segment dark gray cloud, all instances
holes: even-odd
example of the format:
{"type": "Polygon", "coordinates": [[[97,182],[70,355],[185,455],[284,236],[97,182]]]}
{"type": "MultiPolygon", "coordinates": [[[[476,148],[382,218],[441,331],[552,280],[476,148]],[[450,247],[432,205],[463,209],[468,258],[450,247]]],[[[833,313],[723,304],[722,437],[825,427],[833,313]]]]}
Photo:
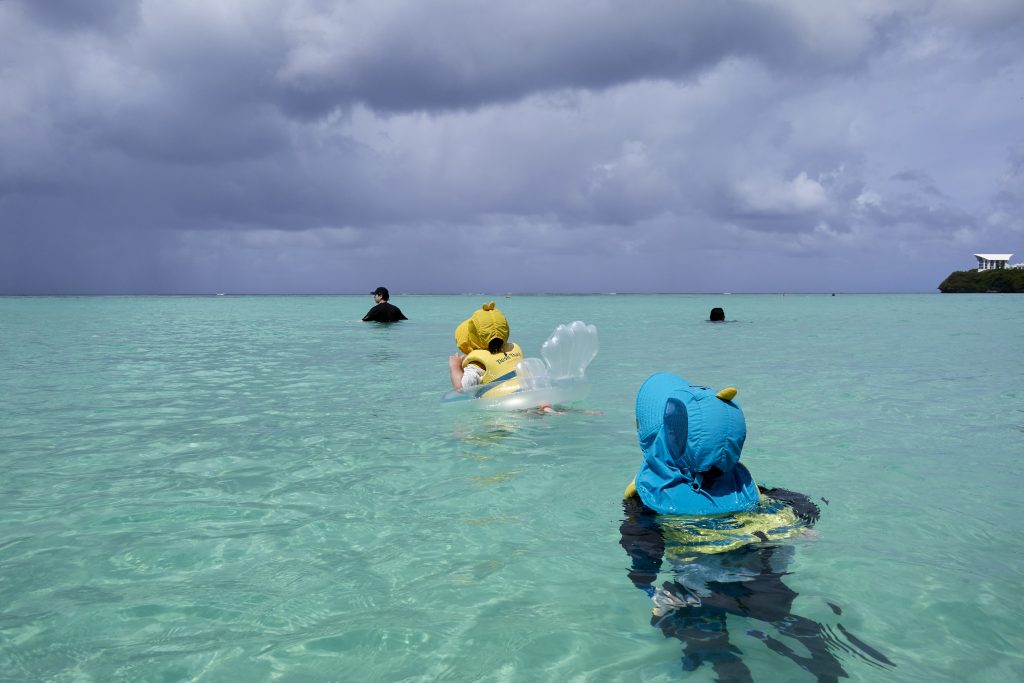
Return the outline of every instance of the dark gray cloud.
{"type": "MultiPolygon", "coordinates": [[[[383,112],[443,108],[474,108],[489,103],[513,101],[538,92],[580,88],[602,90],[641,79],[690,80],[728,58],[747,58],[809,74],[853,67],[864,59],[881,32],[858,33],[825,27],[841,36],[841,43],[829,45],[815,38],[798,16],[755,2],[733,0],[711,3],[648,2],[627,11],[618,3],[594,2],[493,4],[459,1],[430,3],[408,2],[384,3],[383,8],[358,14],[336,3],[320,3],[317,11],[297,26],[281,71],[286,106],[311,114],[358,102],[383,112]]],[[[824,12],[819,17],[824,23],[830,19],[824,12]]]]}
{"type": "Polygon", "coordinates": [[[13,4],[17,4],[42,26],[55,30],[68,32],[125,30],[137,20],[138,3],[119,0],[47,0],[43,2],[36,2],[20,0],[4,0],[13,4]]]}
{"type": "Polygon", "coordinates": [[[1022,252],[1024,113],[1024,6],[1011,0],[880,3],[651,2],[627,9],[612,2],[485,4],[470,2],[268,0],[93,2],[0,0],[0,271],[0,292],[215,291],[364,291],[368,281],[410,291],[927,290],[977,250],[1022,252]]]}

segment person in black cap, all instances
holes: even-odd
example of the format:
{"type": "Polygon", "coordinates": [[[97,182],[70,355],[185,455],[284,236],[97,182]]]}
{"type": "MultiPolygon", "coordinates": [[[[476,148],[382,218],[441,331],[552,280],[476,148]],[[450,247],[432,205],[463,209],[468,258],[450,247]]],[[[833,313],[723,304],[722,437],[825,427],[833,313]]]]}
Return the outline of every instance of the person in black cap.
{"type": "Polygon", "coordinates": [[[396,322],[403,320],[407,320],[407,318],[398,307],[389,303],[389,293],[387,288],[383,287],[377,287],[371,294],[373,295],[376,305],[370,309],[361,321],[372,321],[386,323],[396,322]]]}

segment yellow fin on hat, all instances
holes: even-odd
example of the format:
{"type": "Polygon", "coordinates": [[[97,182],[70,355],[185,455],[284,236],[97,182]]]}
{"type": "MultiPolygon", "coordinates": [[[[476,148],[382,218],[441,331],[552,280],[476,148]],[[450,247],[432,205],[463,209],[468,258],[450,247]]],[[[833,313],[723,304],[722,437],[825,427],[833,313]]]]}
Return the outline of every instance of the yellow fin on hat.
{"type": "Polygon", "coordinates": [[[731,401],[738,393],[736,388],[732,387],[726,387],[717,393],[716,397],[725,401],[731,401]]]}

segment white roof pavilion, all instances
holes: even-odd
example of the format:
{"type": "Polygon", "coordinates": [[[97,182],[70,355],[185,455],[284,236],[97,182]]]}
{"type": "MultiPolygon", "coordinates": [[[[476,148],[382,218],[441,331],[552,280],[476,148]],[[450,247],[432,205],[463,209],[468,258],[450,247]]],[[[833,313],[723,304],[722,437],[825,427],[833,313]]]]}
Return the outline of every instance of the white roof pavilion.
{"type": "Polygon", "coordinates": [[[978,262],[978,270],[1001,269],[1006,267],[1007,263],[1013,254],[974,254],[978,262]]]}

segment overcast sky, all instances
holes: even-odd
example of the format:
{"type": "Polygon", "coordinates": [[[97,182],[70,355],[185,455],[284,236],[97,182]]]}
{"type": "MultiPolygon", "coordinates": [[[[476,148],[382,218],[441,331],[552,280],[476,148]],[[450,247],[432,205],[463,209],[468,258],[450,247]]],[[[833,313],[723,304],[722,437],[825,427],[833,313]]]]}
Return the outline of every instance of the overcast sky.
{"type": "Polygon", "coordinates": [[[367,292],[381,284],[396,292],[585,292],[932,291],[950,271],[974,266],[974,252],[1014,252],[1024,262],[1024,3],[1019,0],[691,1],[519,0],[507,3],[453,0],[0,0],[0,293],[367,292]]]}

